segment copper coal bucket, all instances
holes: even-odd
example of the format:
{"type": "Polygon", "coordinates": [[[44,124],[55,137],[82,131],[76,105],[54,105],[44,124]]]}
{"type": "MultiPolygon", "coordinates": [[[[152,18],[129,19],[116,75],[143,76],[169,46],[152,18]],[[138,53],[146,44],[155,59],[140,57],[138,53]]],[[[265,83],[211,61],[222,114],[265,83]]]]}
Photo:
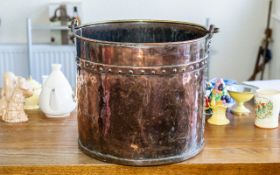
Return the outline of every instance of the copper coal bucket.
{"type": "Polygon", "coordinates": [[[78,105],[78,121],[79,143],[80,149],[87,154],[100,160],[120,164],[141,166],[165,164],[182,161],[196,155],[202,150],[204,143],[204,124],[203,107],[205,74],[209,44],[212,36],[217,30],[211,26],[209,30],[199,25],[181,22],[154,20],[132,20],[128,21],[112,21],[81,26],[78,26],[75,20],[71,26],[76,39],[78,79],[77,83],[78,105]]]}

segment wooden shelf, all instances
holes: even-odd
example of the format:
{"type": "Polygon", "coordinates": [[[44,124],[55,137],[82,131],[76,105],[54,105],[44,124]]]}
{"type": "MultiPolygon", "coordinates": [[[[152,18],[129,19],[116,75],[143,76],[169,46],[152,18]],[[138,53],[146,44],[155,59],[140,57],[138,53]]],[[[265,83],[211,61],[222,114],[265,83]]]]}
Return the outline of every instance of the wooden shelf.
{"type": "Polygon", "coordinates": [[[280,170],[280,129],[264,129],[256,128],[253,123],[254,115],[248,116],[234,116],[228,113],[228,116],[231,121],[230,125],[224,126],[217,126],[206,124],[205,137],[205,148],[200,154],[193,158],[181,163],[161,166],[145,167],[139,167],[123,166],[105,163],[91,158],[82,153],[78,148],[77,141],[78,136],[77,128],[76,116],[74,112],[69,118],[63,119],[46,119],[43,114],[38,112],[29,112],[30,119],[28,123],[14,124],[0,123],[0,174],[47,174],[56,175],[61,174],[65,175],[72,174],[86,175],[90,174],[97,175],[111,174],[109,175],[124,174],[173,174],[192,174],[197,175],[201,174],[214,175],[220,175],[224,174],[228,175],[237,174],[242,175],[246,174],[263,175],[279,174],[280,170]]]}

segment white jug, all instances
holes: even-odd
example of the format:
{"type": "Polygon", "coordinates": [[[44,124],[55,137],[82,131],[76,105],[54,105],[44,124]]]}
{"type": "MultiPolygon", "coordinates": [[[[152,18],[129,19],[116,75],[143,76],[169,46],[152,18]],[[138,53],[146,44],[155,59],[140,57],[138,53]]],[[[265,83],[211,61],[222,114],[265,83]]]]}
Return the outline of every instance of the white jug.
{"type": "Polygon", "coordinates": [[[71,112],[75,109],[76,105],[76,102],[74,96],[73,91],[69,83],[64,75],[61,70],[61,65],[59,64],[53,64],[52,67],[52,71],[51,73],[43,84],[42,93],[41,91],[40,98],[40,108],[42,111],[47,117],[54,118],[64,117],[69,116],[71,112]]]}

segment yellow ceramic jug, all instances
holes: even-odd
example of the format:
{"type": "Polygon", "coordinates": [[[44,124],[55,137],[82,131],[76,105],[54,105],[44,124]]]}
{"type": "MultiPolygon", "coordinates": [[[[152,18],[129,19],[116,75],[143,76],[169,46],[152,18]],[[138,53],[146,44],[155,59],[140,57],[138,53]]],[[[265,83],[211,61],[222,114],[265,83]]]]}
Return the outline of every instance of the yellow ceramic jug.
{"type": "Polygon", "coordinates": [[[27,81],[30,86],[32,87],[33,95],[30,97],[25,99],[25,103],[24,108],[26,110],[32,110],[39,109],[39,98],[41,91],[41,84],[36,81],[30,77],[27,81]]]}

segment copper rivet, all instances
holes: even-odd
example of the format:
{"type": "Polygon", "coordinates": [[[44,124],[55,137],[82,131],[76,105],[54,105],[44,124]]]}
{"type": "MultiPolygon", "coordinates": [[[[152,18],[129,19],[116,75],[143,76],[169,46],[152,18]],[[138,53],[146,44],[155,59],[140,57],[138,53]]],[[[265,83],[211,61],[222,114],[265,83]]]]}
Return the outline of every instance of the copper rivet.
{"type": "Polygon", "coordinates": [[[98,69],[101,71],[103,71],[103,68],[101,67],[98,69]]]}
{"type": "Polygon", "coordinates": [[[166,73],[166,70],[162,70],[162,73],[166,73]]]}
{"type": "Polygon", "coordinates": [[[157,73],[153,70],[153,71],[150,72],[153,74],[157,73]]]}
{"type": "Polygon", "coordinates": [[[133,74],[133,70],[129,70],[129,73],[132,74],[133,74]]]}
{"type": "Polygon", "coordinates": [[[139,72],[144,73],[145,73],[145,70],[142,70],[139,72]]]}
{"type": "Polygon", "coordinates": [[[174,67],[173,72],[175,72],[176,74],[177,70],[176,67],[175,69],[174,67]]]}
{"type": "Polygon", "coordinates": [[[112,69],[110,68],[109,67],[108,72],[112,72],[112,69]]]}
{"type": "Polygon", "coordinates": [[[118,73],[122,73],[121,69],[120,71],[119,69],[118,73]]]}
{"type": "Polygon", "coordinates": [[[185,72],[186,70],[186,68],[182,68],[182,72],[185,72]]]}

